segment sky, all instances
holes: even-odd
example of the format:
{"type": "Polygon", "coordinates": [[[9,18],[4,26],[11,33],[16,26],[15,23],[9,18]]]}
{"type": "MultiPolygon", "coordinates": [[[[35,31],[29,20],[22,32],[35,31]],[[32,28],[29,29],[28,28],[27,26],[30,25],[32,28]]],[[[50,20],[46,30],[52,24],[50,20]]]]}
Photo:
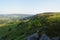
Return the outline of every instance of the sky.
{"type": "Polygon", "coordinates": [[[0,14],[36,14],[44,12],[60,12],[60,0],[0,0],[0,14]]]}

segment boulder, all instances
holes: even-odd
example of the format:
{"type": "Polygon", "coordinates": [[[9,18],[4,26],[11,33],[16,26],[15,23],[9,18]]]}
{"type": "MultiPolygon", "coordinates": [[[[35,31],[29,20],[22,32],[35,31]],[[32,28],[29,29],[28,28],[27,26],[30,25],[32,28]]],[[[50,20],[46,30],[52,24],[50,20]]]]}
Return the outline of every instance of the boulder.
{"type": "Polygon", "coordinates": [[[42,34],[42,35],[39,40],[50,40],[50,39],[46,34],[42,34]]]}
{"type": "Polygon", "coordinates": [[[60,38],[58,37],[53,37],[52,40],[60,40],[60,38]]]}
{"type": "Polygon", "coordinates": [[[32,35],[27,37],[27,40],[38,40],[38,34],[36,33],[32,35]]]}

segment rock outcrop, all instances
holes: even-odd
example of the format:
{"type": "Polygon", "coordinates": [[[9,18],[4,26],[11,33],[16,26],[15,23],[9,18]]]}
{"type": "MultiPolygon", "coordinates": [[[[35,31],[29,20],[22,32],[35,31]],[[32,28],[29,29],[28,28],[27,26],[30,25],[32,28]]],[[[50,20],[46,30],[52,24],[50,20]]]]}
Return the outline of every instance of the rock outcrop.
{"type": "Polygon", "coordinates": [[[52,40],[60,40],[60,38],[58,37],[53,37],[52,40]]]}
{"type": "Polygon", "coordinates": [[[27,40],[38,40],[38,34],[36,33],[32,35],[27,37],[27,40]]]}
{"type": "Polygon", "coordinates": [[[46,34],[42,34],[41,38],[38,40],[50,40],[50,39],[46,34]]]}
{"type": "Polygon", "coordinates": [[[40,38],[39,38],[37,33],[36,33],[32,35],[27,37],[27,40],[60,40],[60,38],[58,37],[49,38],[46,34],[42,34],[40,38]]]}

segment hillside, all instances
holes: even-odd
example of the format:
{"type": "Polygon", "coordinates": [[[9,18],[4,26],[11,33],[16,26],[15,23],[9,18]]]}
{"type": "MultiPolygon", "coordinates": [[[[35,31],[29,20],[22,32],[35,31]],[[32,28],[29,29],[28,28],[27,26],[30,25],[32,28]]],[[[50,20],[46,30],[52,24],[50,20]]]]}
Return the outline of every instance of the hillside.
{"type": "Polygon", "coordinates": [[[44,33],[50,37],[51,38],[56,36],[60,37],[60,30],[59,32],[60,28],[60,12],[50,12],[46,13],[43,13],[35,15],[31,17],[29,17],[29,19],[22,20],[22,21],[16,24],[17,23],[10,25],[9,25],[5,27],[1,27],[0,30],[0,40],[26,40],[27,37],[35,33],[38,33],[38,36],[41,37],[41,34],[44,33]]]}

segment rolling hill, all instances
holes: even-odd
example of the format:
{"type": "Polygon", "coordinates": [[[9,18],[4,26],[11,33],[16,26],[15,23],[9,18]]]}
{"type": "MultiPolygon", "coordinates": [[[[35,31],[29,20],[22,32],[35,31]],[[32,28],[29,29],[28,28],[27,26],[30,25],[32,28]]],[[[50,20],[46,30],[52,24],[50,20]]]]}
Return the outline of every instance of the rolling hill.
{"type": "Polygon", "coordinates": [[[60,12],[46,12],[48,13],[43,13],[35,15],[31,17],[29,17],[29,19],[22,20],[21,22],[16,23],[16,22],[13,24],[9,24],[0,28],[0,40],[26,40],[27,37],[35,33],[38,33],[39,38],[40,38],[42,33],[44,33],[50,37],[50,38],[58,36],[59,38],[60,36],[60,30],[59,32],[60,28],[60,12]]]}

